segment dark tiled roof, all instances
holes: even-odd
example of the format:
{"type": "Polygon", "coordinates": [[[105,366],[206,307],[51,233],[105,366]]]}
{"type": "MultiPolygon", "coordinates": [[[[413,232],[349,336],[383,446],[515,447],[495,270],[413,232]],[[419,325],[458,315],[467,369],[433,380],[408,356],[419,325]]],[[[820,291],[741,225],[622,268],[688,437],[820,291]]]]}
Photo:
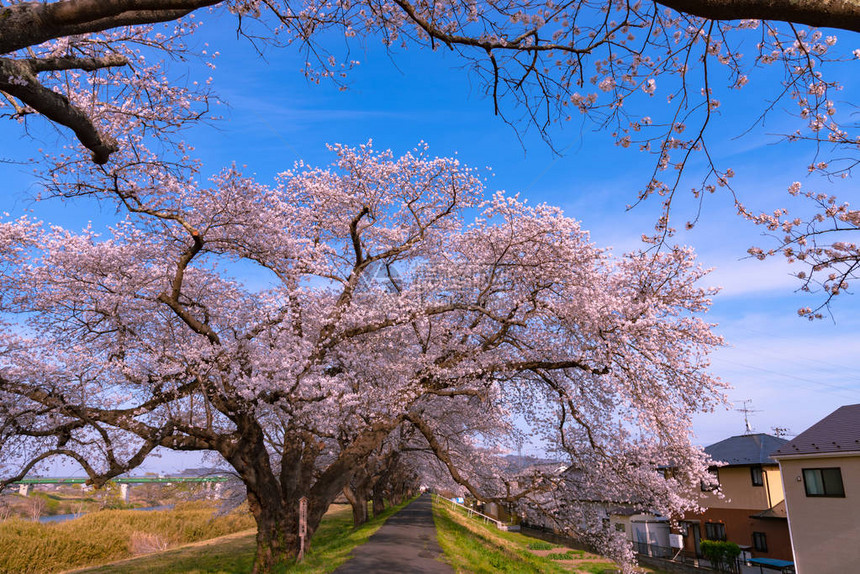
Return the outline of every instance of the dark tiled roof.
{"type": "Polygon", "coordinates": [[[768,457],[772,452],[786,443],[785,439],[761,433],[734,436],[706,447],[705,452],[715,461],[722,462],[728,465],[743,465],[776,464],[776,461],[768,457]]]}
{"type": "Polygon", "coordinates": [[[609,514],[619,516],[630,516],[643,512],[630,506],[616,506],[609,509],[608,512],[609,514]]]}
{"type": "Polygon", "coordinates": [[[787,514],[785,502],[784,500],[778,503],[773,507],[756,514],[751,515],[751,518],[770,519],[787,519],[787,514]]]}
{"type": "Polygon", "coordinates": [[[824,418],[772,453],[775,457],[799,454],[812,454],[860,451],[860,404],[843,406],[824,418]]]}

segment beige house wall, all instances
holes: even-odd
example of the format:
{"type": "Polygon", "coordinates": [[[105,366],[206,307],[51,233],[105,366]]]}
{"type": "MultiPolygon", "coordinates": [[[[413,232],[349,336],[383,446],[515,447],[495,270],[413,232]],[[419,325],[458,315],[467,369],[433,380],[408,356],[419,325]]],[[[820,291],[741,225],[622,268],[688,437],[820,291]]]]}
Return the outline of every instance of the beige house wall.
{"type": "Polygon", "coordinates": [[[627,540],[629,541],[633,541],[632,529],[631,520],[631,516],[619,515],[610,515],[610,523],[612,531],[616,531],[618,529],[615,525],[619,524],[623,525],[624,532],[627,540]]]}
{"type": "Polygon", "coordinates": [[[770,499],[770,506],[772,507],[783,501],[785,498],[781,472],[778,466],[765,466],[763,468],[765,476],[765,487],[768,488],[770,499]]]}
{"type": "Polygon", "coordinates": [[[752,509],[767,510],[784,499],[778,466],[763,466],[764,486],[752,486],[750,466],[739,466],[737,467],[719,467],[718,472],[720,487],[725,497],[721,499],[710,493],[704,495],[702,506],[710,508],[741,509],[752,509]]]}
{"type": "Polygon", "coordinates": [[[851,456],[806,456],[802,458],[780,459],[793,551],[798,574],[842,574],[859,571],[860,565],[860,452],[851,456]],[[844,498],[806,496],[802,470],[806,468],[829,468],[840,467],[845,494],[844,498]]]}

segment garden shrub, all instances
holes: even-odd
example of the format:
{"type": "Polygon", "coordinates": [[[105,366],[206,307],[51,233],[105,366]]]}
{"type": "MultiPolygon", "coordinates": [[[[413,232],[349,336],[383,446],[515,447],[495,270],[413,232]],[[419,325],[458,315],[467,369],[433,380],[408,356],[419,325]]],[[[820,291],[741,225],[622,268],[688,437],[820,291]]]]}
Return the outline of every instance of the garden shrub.
{"type": "Polygon", "coordinates": [[[720,571],[727,571],[732,570],[736,559],[739,555],[741,551],[739,546],[733,542],[721,541],[703,540],[700,545],[701,551],[704,557],[709,560],[714,568],[720,571]]]}

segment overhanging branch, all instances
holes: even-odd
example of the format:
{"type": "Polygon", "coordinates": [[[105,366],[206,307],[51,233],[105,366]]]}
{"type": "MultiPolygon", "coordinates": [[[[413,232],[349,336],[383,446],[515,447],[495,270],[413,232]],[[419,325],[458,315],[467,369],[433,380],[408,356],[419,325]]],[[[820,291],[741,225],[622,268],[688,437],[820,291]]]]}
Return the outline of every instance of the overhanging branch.
{"type": "MultiPolygon", "coordinates": [[[[43,86],[34,74],[30,61],[19,61],[0,57],[0,90],[18,99],[51,120],[72,129],[81,143],[92,152],[93,161],[98,164],[106,163],[110,155],[118,149],[117,143],[112,137],[102,134],[89,116],[66,97],[43,86]]],[[[42,61],[42,65],[46,65],[48,61],[42,61]]]]}
{"type": "Polygon", "coordinates": [[[99,32],[123,26],[148,24],[175,20],[203,7],[218,4],[222,0],[68,0],[61,2],[48,3],[42,2],[23,2],[0,9],[0,54],[6,54],[54,39],[74,35],[99,32]]]}
{"type": "Polygon", "coordinates": [[[714,20],[730,20],[753,19],[790,22],[818,27],[834,28],[860,32],[860,1],[856,0],[659,0],[658,4],[671,8],[677,11],[714,20]]]}

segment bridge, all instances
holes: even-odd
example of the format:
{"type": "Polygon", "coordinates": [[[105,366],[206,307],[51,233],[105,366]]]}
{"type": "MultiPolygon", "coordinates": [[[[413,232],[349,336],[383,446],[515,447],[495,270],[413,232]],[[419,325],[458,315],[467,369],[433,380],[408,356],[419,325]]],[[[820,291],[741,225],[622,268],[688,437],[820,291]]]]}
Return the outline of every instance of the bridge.
{"type": "MultiPolygon", "coordinates": [[[[190,477],[185,476],[177,477],[169,477],[165,476],[123,477],[114,478],[109,481],[120,485],[120,496],[124,502],[128,502],[130,486],[134,484],[142,484],[205,483],[210,488],[215,485],[217,493],[225,482],[230,479],[225,476],[212,475],[214,476],[190,477]]],[[[12,484],[18,486],[19,495],[28,496],[33,486],[39,485],[85,484],[90,479],[77,477],[65,478],[36,477],[32,478],[25,478],[12,484]]]]}

